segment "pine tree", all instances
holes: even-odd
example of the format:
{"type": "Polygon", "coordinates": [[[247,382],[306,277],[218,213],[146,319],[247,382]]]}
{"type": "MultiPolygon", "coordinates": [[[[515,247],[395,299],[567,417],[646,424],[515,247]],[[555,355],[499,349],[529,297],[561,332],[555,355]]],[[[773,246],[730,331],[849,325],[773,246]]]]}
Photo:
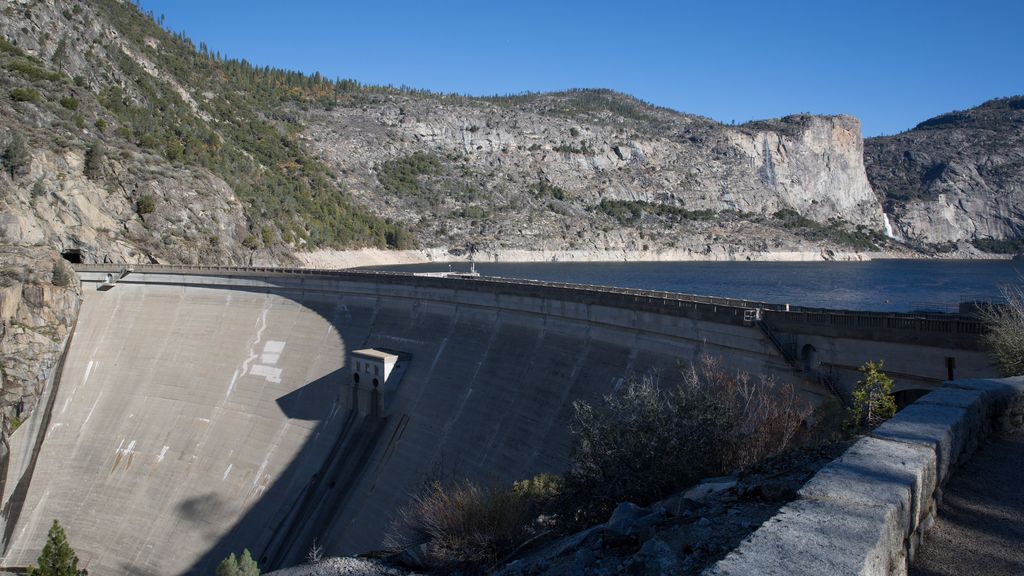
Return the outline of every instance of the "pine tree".
{"type": "Polygon", "coordinates": [[[84,160],[84,174],[91,179],[97,179],[103,177],[103,167],[105,160],[106,153],[102,144],[98,141],[93,141],[86,150],[84,160]]]}
{"type": "Polygon", "coordinates": [[[239,576],[239,568],[237,559],[234,553],[231,553],[228,557],[223,560],[217,567],[215,571],[215,576],[239,576]]]}
{"type": "Polygon", "coordinates": [[[21,172],[27,167],[30,161],[30,153],[23,137],[19,133],[15,132],[12,137],[2,156],[3,164],[13,180],[18,172],[21,172]]]}
{"type": "Polygon", "coordinates": [[[215,572],[215,576],[259,576],[260,572],[257,563],[252,558],[248,549],[246,547],[240,557],[236,557],[233,552],[218,565],[215,572]]]}
{"type": "Polygon", "coordinates": [[[894,415],[897,409],[895,399],[892,393],[894,381],[882,372],[883,362],[872,362],[868,361],[858,370],[864,374],[864,378],[858,381],[852,394],[852,404],[848,411],[848,418],[845,424],[848,429],[856,431],[866,427],[872,428],[894,415]]]}
{"type": "Polygon", "coordinates": [[[257,564],[255,560],[253,560],[248,549],[244,549],[241,557],[238,562],[239,576],[259,576],[260,572],[257,564]]]}
{"type": "Polygon", "coordinates": [[[29,575],[34,576],[86,576],[88,571],[78,569],[78,558],[68,542],[64,530],[55,518],[49,531],[47,541],[37,561],[38,567],[29,568],[29,575]]]}

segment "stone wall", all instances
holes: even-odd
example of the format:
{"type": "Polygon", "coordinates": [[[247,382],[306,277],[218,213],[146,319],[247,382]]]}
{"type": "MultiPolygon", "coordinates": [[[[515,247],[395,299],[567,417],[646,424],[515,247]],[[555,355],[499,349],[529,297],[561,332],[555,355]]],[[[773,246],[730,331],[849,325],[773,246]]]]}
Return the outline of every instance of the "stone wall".
{"type": "Polygon", "coordinates": [[[799,498],[786,506],[719,563],[704,573],[709,576],[857,574],[867,576],[905,575],[924,533],[932,526],[944,484],[992,431],[1024,428],[1024,376],[999,380],[955,380],[923,397],[852,446],[845,454],[826,466],[799,491],[799,498]]]}

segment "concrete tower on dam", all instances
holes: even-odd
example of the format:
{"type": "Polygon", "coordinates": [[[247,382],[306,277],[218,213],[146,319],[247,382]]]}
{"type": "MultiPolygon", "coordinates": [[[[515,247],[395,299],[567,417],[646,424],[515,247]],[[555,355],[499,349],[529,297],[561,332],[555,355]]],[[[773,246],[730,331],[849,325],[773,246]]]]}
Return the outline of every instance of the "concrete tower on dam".
{"type": "Polygon", "coordinates": [[[106,279],[107,269],[79,267],[85,300],[61,367],[33,417],[13,434],[3,494],[3,565],[20,567],[36,560],[52,518],[61,520],[85,567],[94,573],[208,574],[222,558],[247,546],[265,569],[301,562],[314,538],[334,555],[377,549],[391,517],[422,479],[439,467],[469,478],[507,482],[565,468],[569,445],[567,426],[575,399],[595,402],[625,378],[650,372],[669,385],[680,378],[678,365],[711,353],[733,368],[796,382],[809,398],[820,398],[856,380],[855,368],[868,359],[884,359],[902,389],[930,388],[946,377],[946,358],[955,357],[957,378],[991,374],[987,359],[977,345],[978,324],[959,317],[917,317],[784,309],[731,300],[487,279],[252,269],[188,269],[140,266],[123,278],[106,279]]]}

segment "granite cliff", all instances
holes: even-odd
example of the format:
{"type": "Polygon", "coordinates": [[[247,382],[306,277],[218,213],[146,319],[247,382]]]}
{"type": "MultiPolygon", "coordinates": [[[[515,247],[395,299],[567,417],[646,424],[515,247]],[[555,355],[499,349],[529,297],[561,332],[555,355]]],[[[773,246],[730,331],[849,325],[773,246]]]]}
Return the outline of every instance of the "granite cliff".
{"type": "Polygon", "coordinates": [[[971,244],[985,251],[1010,253],[1024,252],[1024,96],[992,100],[972,109],[944,114],[920,123],[914,128],[898,135],[868,139],[865,144],[865,163],[873,187],[884,198],[898,232],[911,241],[943,250],[950,250],[957,244],[971,244]]]}
{"type": "Polygon", "coordinates": [[[707,119],[653,107],[621,94],[600,90],[580,90],[561,93],[482,99],[413,94],[368,94],[352,105],[304,113],[306,143],[339,172],[353,194],[379,213],[408,227],[422,245],[501,252],[533,250],[670,251],[704,254],[730,248],[750,252],[820,250],[823,245],[865,250],[884,245],[882,207],[865,177],[859,121],[851,117],[795,116],[728,127],[707,119]]]}

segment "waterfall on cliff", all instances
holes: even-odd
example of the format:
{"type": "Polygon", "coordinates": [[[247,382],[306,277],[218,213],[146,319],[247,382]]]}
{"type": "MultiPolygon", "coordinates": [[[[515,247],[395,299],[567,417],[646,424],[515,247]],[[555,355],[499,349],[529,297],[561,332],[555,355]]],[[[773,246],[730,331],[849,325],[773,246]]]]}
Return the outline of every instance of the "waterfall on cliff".
{"type": "Polygon", "coordinates": [[[892,225],[887,214],[883,212],[883,218],[884,232],[887,237],[892,239],[896,239],[896,236],[894,234],[892,225]]]}

